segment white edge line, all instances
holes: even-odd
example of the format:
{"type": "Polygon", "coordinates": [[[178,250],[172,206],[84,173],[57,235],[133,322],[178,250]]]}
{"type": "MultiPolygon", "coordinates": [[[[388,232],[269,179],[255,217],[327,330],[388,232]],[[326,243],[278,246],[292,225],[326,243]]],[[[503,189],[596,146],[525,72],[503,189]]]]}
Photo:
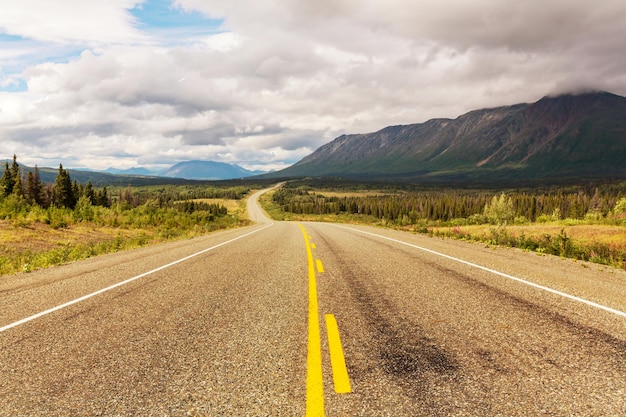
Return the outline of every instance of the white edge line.
{"type": "Polygon", "coordinates": [[[99,290],[70,301],[12,323],[0,328],[0,333],[28,322],[88,299],[113,289],[124,285],[154,273],[165,269],[217,248],[228,244],[263,230],[273,225],[275,223],[271,223],[261,228],[224,242],[190,255],[154,269],[99,290]]]}
{"type": "Polygon", "coordinates": [[[473,267],[483,270],[508,279],[563,297],[571,300],[576,301],[601,310],[626,318],[626,312],[615,309],[575,296],[541,285],[492,269],[467,261],[429,249],[416,245],[392,238],[377,234],[361,230],[343,226],[335,225],[335,226],[388,240],[408,246],[433,254],[473,267]]]}

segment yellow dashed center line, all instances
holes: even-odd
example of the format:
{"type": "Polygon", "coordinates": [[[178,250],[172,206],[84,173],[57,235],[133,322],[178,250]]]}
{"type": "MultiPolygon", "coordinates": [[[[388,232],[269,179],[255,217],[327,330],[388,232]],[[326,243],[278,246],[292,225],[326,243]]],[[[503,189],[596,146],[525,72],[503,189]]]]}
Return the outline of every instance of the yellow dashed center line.
{"type": "MultiPolygon", "coordinates": [[[[323,375],[322,366],[319,309],[317,293],[316,270],[321,274],[325,271],[321,260],[313,258],[312,249],[316,246],[310,242],[311,238],[304,227],[299,224],[304,237],[307,255],[308,267],[308,286],[309,292],[308,315],[307,377],[306,382],[306,417],[324,417],[325,413],[324,404],[323,375]]],[[[329,349],[335,393],[351,393],[351,388],[336,319],[332,314],[325,314],[329,349]]]]}
{"type": "Polygon", "coordinates": [[[308,317],[308,336],[307,359],[306,400],[306,417],[324,417],[324,398],[322,368],[321,345],[318,302],[315,270],[310,242],[304,226],[300,225],[304,237],[307,254],[308,264],[308,286],[309,290],[308,317]]]}
{"type": "Polygon", "coordinates": [[[343,350],[340,338],[337,322],[333,314],[325,314],[329,346],[334,385],[336,393],[351,393],[351,387],[349,379],[343,350]]]}

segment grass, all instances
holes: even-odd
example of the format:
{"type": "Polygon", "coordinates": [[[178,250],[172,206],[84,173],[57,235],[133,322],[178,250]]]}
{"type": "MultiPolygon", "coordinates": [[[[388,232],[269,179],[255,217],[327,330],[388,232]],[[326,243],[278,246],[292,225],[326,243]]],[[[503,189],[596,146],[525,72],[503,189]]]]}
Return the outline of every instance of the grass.
{"type": "Polygon", "coordinates": [[[226,216],[209,216],[201,212],[185,213],[172,209],[167,210],[144,207],[128,210],[107,209],[100,207],[93,207],[94,215],[88,220],[76,220],[76,212],[58,209],[46,211],[36,210],[13,218],[0,220],[0,275],[26,272],[83,259],[99,255],[177,239],[183,239],[206,234],[212,231],[249,224],[245,211],[245,204],[240,200],[212,199],[202,199],[203,202],[223,204],[229,210],[226,216]]]}
{"type": "Polygon", "coordinates": [[[582,224],[574,226],[568,226],[566,220],[549,224],[535,224],[511,226],[493,226],[481,225],[433,227],[421,232],[435,236],[481,242],[492,245],[515,247],[525,250],[554,255],[602,264],[626,270],[626,227],[597,224],[582,224]]]}
{"type": "Polygon", "coordinates": [[[0,248],[0,274],[9,274],[17,272],[26,272],[87,258],[101,254],[144,245],[162,240],[154,230],[101,227],[91,224],[83,224],[73,225],[62,228],[55,228],[44,223],[35,222],[27,225],[12,225],[5,221],[0,221],[0,226],[3,230],[0,248]]]}
{"type": "MultiPolygon", "coordinates": [[[[506,229],[511,235],[518,236],[524,235],[530,238],[534,238],[538,239],[546,235],[555,236],[560,235],[562,231],[574,241],[587,244],[594,243],[599,243],[609,245],[618,245],[626,243],[626,228],[614,225],[592,224],[567,225],[567,221],[561,221],[548,224],[507,225],[506,229]]],[[[455,229],[461,233],[478,236],[489,236],[494,225],[468,225],[455,229]]],[[[433,233],[443,233],[448,232],[453,233],[456,226],[432,227],[433,233]]]]}

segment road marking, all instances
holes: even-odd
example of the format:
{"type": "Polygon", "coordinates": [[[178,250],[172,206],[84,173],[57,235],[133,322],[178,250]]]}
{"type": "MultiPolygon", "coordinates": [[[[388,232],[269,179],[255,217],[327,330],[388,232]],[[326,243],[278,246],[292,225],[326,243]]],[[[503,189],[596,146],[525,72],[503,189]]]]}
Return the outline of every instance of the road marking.
{"type": "Polygon", "coordinates": [[[317,258],[316,263],[318,273],[322,273],[324,272],[324,268],[321,260],[317,258]]]}
{"type": "Polygon", "coordinates": [[[110,286],[57,306],[25,318],[0,328],[0,333],[49,314],[98,295],[129,283],[154,273],[165,269],[207,252],[241,239],[263,230],[273,225],[273,223],[271,223],[261,228],[224,242],[190,255],[152,270],[141,274],[110,286]]]}
{"type": "Polygon", "coordinates": [[[344,355],[339,333],[337,322],[333,314],[326,314],[325,316],[328,336],[328,340],[335,392],[340,394],[351,392],[351,388],[344,355]]]}
{"type": "Polygon", "coordinates": [[[575,296],[529,281],[489,268],[467,261],[429,249],[416,245],[392,238],[377,234],[349,227],[338,225],[334,226],[381,238],[408,246],[461,263],[473,267],[483,270],[508,279],[554,294],[574,301],[579,302],[598,309],[626,318],[626,312],[615,309],[575,296]]]}
{"type": "Polygon", "coordinates": [[[310,243],[312,249],[316,249],[316,245],[314,243],[310,243]]]}
{"type": "Polygon", "coordinates": [[[306,399],[306,417],[324,417],[324,401],[320,331],[318,302],[315,269],[312,252],[308,236],[305,227],[299,224],[304,237],[307,254],[308,268],[308,286],[309,292],[308,315],[308,335],[307,358],[306,399]]]}

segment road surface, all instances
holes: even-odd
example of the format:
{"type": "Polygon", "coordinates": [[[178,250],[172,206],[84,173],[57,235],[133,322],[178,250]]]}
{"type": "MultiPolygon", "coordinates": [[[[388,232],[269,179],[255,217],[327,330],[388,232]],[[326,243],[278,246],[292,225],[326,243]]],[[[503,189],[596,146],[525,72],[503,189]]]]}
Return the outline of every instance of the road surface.
{"type": "Polygon", "coordinates": [[[309,223],[270,222],[256,206],[251,197],[251,216],[260,222],[253,226],[211,234],[204,237],[122,252],[32,273],[0,277],[0,416],[597,416],[626,416],[626,273],[601,266],[522,252],[362,226],[309,223]]]}

